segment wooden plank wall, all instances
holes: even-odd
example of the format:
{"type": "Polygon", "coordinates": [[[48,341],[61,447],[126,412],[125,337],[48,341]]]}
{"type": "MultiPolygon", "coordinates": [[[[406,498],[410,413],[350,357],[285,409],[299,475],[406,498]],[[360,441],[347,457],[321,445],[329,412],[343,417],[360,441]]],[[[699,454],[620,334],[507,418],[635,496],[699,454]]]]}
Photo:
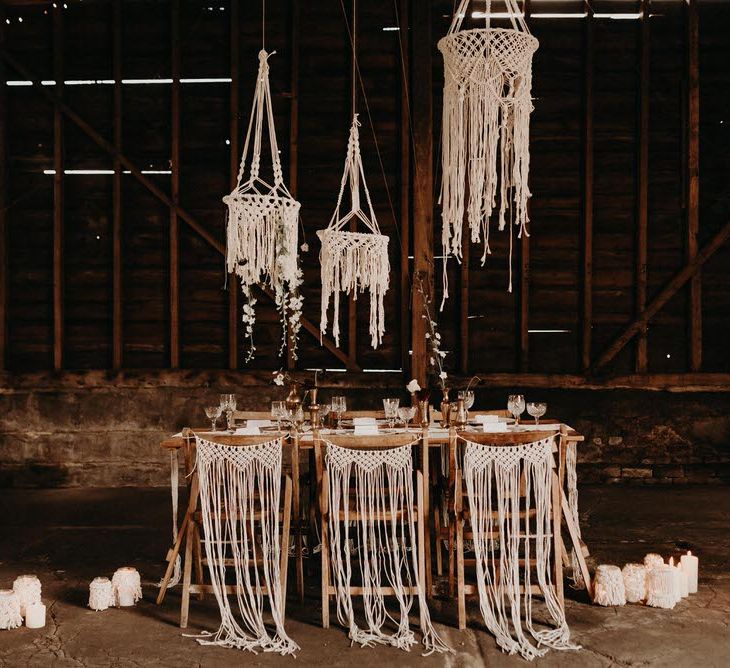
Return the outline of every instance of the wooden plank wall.
{"type": "MultiPolygon", "coordinates": [[[[51,3],[7,5],[6,51],[39,80],[34,86],[3,86],[8,188],[3,192],[7,247],[6,365],[10,370],[156,367],[215,368],[242,366],[238,305],[226,289],[222,256],[166,206],[70,121],[54,122],[54,108],[39,91],[41,80],[68,80],[170,79],[177,70],[183,79],[236,77],[236,82],[67,85],[57,87],[62,99],[174,200],[178,184],[179,204],[222,243],[226,216],[220,198],[231,189],[249,113],[261,33],[261,4],[225,1],[214,3],[91,0],[53,11],[51,3]],[[63,170],[104,169],[108,174],[51,174],[63,170]],[[179,47],[173,48],[174,15],[178,15],[179,47]]],[[[730,92],[730,7],[712,0],[644,0],[644,21],[599,18],[617,3],[590,2],[598,18],[529,20],[541,44],[534,61],[531,188],[531,236],[527,248],[514,239],[514,293],[507,293],[509,236],[495,232],[487,267],[481,268],[482,248],[471,244],[463,267],[448,262],[450,297],[439,317],[449,370],[461,373],[577,374],[592,364],[692,256],[730,219],[730,92]]],[[[431,236],[436,305],[442,293],[438,183],[432,183],[433,229],[425,230],[419,203],[428,171],[412,151],[423,143],[423,105],[417,105],[419,56],[413,29],[399,41],[396,14],[423,22],[424,6],[403,1],[359,4],[358,52],[367,106],[360,90],[361,139],[368,182],[382,231],[391,237],[392,286],[386,298],[387,334],[379,351],[369,349],[367,295],[358,302],[354,353],[360,369],[400,369],[407,364],[419,314],[409,311],[408,264],[415,241],[431,236]]],[[[270,58],[275,117],[285,174],[294,175],[302,210],[305,317],[319,323],[319,244],[316,233],[330,218],[342,172],[350,112],[349,44],[339,1],[313,0],[297,12],[297,2],[267,2],[266,45],[270,58]]],[[[730,372],[730,249],[724,244],[697,275],[652,318],[645,336],[623,347],[603,370],[615,373],[730,372]]],[[[449,26],[451,1],[431,2],[434,180],[439,178],[442,63],[435,44],[449,26]]],[[[277,313],[265,297],[259,297],[254,370],[283,367],[277,313]]],[[[298,368],[343,366],[314,337],[301,332],[298,368]]],[[[342,299],[342,350],[349,350],[346,299],[342,299]]],[[[567,11],[582,11],[583,1],[561,3],[567,11]]],[[[23,79],[5,62],[6,79],[23,79]]]]}

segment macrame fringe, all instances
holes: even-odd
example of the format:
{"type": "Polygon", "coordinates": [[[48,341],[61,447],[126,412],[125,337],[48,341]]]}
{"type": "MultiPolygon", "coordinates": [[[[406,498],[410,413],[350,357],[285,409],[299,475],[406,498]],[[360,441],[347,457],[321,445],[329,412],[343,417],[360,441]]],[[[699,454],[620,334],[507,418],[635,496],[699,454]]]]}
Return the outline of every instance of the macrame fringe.
{"type": "Polygon", "coordinates": [[[593,602],[598,605],[607,606],[621,606],[626,604],[626,598],[623,574],[620,568],[614,565],[598,565],[594,580],[594,597],[593,602]]]}
{"type": "Polygon", "coordinates": [[[494,634],[498,645],[509,654],[517,653],[529,661],[542,656],[550,649],[573,650],[581,648],[570,642],[570,632],[552,580],[551,482],[553,437],[530,444],[506,447],[489,446],[466,441],[463,465],[468,497],[475,551],[480,608],[487,628],[494,634]],[[534,548],[535,572],[550,617],[556,628],[545,630],[535,629],[532,619],[532,569],[518,564],[523,557],[527,564],[533,557],[534,548]],[[525,506],[521,508],[521,484],[524,489],[525,506]],[[524,511],[524,525],[520,525],[520,511],[524,511]],[[534,504],[534,521],[530,514],[534,504]],[[519,593],[523,584],[524,594],[519,593]]]}
{"type": "MultiPolygon", "coordinates": [[[[571,440],[567,445],[566,452],[566,469],[568,506],[578,539],[581,539],[580,519],[579,515],[578,504],[577,469],[577,444],[571,440]]],[[[582,590],[586,588],[586,584],[583,577],[577,552],[575,546],[573,546],[570,553],[570,558],[573,582],[572,587],[577,590],[582,590]]]]}
{"type": "Polygon", "coordinates": [[[336,591],[338,621],[348,629],[350,639],[361,646],[388,645],[407,651],[418,642],[409,626],[409,614],[415,599],[409,588],[416,587],[420,614],[420,626],[425,654],[451,651],[437,633],[431,621],[419,573],[413,481],[412,445],[390,449],[365,451],[343,448],[327,442],[327,465],[329,501],[329,527],[332,575],[336,591]],[[359,565],[363,590],[363,602],[366,628],[361,628],[356,622],[349,588],[352,580],[351,552],[346,547],[352,539],[350,531],[354,531],[359,547],[359,565]],[[393,618],[386,609],[384,596],[378,589],[383,586],[391,587],[399,607],[399,618],[393,618]],[[355,509],[359,516],[358,520],[350,520],[350,488],[354,476],[355,509]],[[396,633],[388,634],[383,627],[389,620],[397,626],[396,633]],[[381,519],[387,512],[390,519],[381,519]]]}
{"type": "Polygon", "coordinates": [[[673,609],[680,597],[677,587],[675,576],[672,568],[666,565],[654,567],[647,572],[647,587],[648,591],[647,600],[647,606],[668,609],[673,609]]]}
{"type": "Polygon", "coordinates": [[[281,591],[279,517],[282,439],[246,447],[222,445],[202,439],[196,435],[196,463],[198,470],[206,556],[211,582],[221,616],[221,624],[217,632],[201,634],[195,638],[202,645],[215,645],[251,651],[274,652],[283,655],[293,654],[300,648],[287,634],[284,628],[284,602],[281,591]],[[232,559],[237,590],[238,616],[234,612],[225,590],[227,572],[226,559],[232,559]],[[268,591],[268,599],[275,630],[271,635],[264,624],[264,590],[268,591]],[[254,532],[255,521],[260,525],[260,545],[254,532]],[[262,563],[260,567],[255,564],[258,558],[262,563]]]}
{"type": "Polygon", "coordinates": [[[21,575],[16,578],[13,584],[13,590],[17,595],[20,605],[20,610],[21,616],[25,617],[27,607],[33,604],[41,602],[42,585],[38,577],[34,575],[21,575]]]}
{"type": "Polygon", "coordinates": [[[16,593],[12,590],[0,590],[0,630],[13,629],[22,626],[23,620],[20,610],[20,601],[16,593]]]}
{"type": "Polygon", "coordinates": [[[643,564],[633,563],[627,563],[622,570],[626,599],[627,603],[639,603],[643,601],[647,598],[647,569],[643,564]]]}

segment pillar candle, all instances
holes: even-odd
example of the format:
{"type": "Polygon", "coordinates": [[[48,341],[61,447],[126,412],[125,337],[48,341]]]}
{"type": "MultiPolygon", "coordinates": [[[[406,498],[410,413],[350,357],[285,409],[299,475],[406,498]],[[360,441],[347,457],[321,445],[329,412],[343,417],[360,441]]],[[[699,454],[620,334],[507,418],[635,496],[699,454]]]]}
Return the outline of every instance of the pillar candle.
{"type": "Polygon", "coordinates": [[[673,557],[671,557],[669,563],[669,567],[672,573],[674,586],[674,590],[676,601],[679,602],[683,596],[683,577],[687,578],[686,577],[677,566],[675,566],[673,557]]]}
{"type": "Polygon", "coordinates": [[[688,589],[689,593],[696,593],[698,590],[698,558],[689,551],[687,554],[682,556],[680,562],[682,570],[687,576],[688,580],[688,589]]]}
{"type": "MultiPolygon", "coordinates": [[[[678,575],[679,590],[680,592],[681,598],[687,597],[689,593],[688,588],[688,577],[686,573],[681,569],[681,564],[676,564],[675,569],[678,575]]],[[[674,565],[673,557],[670,561],[670,565],[674,565]]]]}
{"type": "Polygon", "coordinates": [[[34,629],[45,627],[46,617],[46,606],[40,602],[36,602],[28,605],[26,608],[26,627],[34,629]]]}

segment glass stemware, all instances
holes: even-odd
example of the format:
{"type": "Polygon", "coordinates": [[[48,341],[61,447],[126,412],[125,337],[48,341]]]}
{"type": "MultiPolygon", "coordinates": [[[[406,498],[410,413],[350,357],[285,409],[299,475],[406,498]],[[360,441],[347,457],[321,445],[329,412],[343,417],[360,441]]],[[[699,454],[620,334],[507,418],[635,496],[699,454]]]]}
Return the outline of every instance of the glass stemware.
{"type": "Polygon", "coordinates": [[[399,398],[383,398],[383,404],[384,408],[385,418],[388,419],[389,428],[393,428],[395,424],[395,419],[397,416],[399,405],[399,398]]]}
{"type": "Polygon", "coordinates": [[[276,420],[277,424],[277,431],[281,432],[281,421],[285,415],[286,407],[286,403],[283,401],[271,401],[271,414],[272,418],[276,420]]]}
{"type": "Polygon", "coordinates": [[[544,402],[529,402],[526,407],[528,414],[535,418],[535,425],[539,425],[539,418],[545,414],[547,410],[547,404],[544,402]]]}
{"type": "Polygon", "coordinates": [[[230,431],[235,431],[235,427],[233,414],[237,408],[236,394],[220,394],[220,405],[222,412],[226,412],[227,428],[230,431]]]}
{"type": "Polygon", "coordinates": [[[519,423],[519,418],[521,414],[525,411],[525,400],[523,395],[509,395],[507,405],[508,412],[515,418],[516,423],[519,423]]]}
{"type": "Polygon", "coordinates": [[[346,398],[343,396],[337,396],[332,398],[332,404],[331,410],[336,414],[337,418],[337,430],[341,429],[341,425],[342,417],[346,410],[346,398]]]}
{"type": "Polygon", "coordinates": [[[474,405],[475,397],[473,390],[463,390],[458,392],[458,399],[462,399],[464,402],[464,407],[466,411],[467,415],[467,422],[468,420],[468,413],[474,405]]]}
{"type": "Polygon", "coordinates": [[[320,406],[319,416],[320,420],[320,426],[323,428],[327,417],[331,411],[331,407],[330,403],[326,403],[321,405],[320,406]]]}
{"type": "Polygon", "coordinates": [[[206,406],[204,410],[207,418],[211,420],[211,432],[216,432],[216,425],[217,421],[221,414],[222,410],[220,405],[216,405],[214,406],[206,406]]]}
{"type": "Polygon", "coordinates": [[[410,422],[414,417],[416,412],[416,406],[404,406],[398,408],[397,412],[400,419],[403,423],[405,429],[408,430],[408,426],[410,422]]]}

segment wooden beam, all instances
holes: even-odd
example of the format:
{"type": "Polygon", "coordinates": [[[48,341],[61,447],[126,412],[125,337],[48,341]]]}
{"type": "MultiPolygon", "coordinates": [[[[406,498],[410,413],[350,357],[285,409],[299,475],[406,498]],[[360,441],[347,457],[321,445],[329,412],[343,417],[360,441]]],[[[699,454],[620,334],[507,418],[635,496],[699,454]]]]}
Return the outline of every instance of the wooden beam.
{"type": "MultiPolygon", "coordinates": [[[[4,62],[0,62],[0,370],[6,369],[8,361],[8,318],[7,314],[8,298],[8,251],[7,206],[8,200],[7,191],[8,184],[7,159],[8,155],[6,126],[7,120],[7,95],[4,83],[6,79],[4,62]]],[[[5,50],[5,14],[4,7],[0,4],[0,52],[5,50]]]]}
{"type": "MultiPolygon", "coordinates": [[[[112,367],[116,370],[121,369],[123,362],[122,309],[122,267],[121,244],[122,208],[122,166],[117,156],[113,160],[114,174],[112,180],[113,213],[112,218],[112,367]]],[[[114,80],[113,101],[113,123],[114,145],[117,152],[121,151],[122,143],[122,0],[114,0],[113,7],[113,76],[114,80]]]]}
{"type": "Polygon", "coordinates": [[[701,267],[730,237],[730,221],[728,221],[698,253],[676,274],[650,303],[642,313],[636,317],[603,353],[591,368],[590,372],[595,372],[612,360],[634,336],[644,328],[648,322],[697,272],[701,267]]]}
{"type": "MultiPolygon", "coordinates": [[[[427,296],[433,296],[433,135],[431,2],[413,2],[411,8],[411,77],[414,155],[413,200],[413,265],[414,278],[422,283],[427,296]]],[[[424,297],[414,286],[411,317],[411,374],[423,387],[427,387],[428,358],[426,338],[427,328],[425,320],[422,316],[424,311],[424,297]]]]}
{"type": "Polygon", "coordinates": [[[460,355],[459,366],[460,372],[467,375],[469,371],[469,301],[470,267],[471,236],[467,228],[462,236],[462,259],[460,269],[460,309],[459,313],[460,323],[460,342],[459,351],[460,355]]]}
{"type": "Polygon", "coordinates": [[[581,368],[586,371],[591,364],[592,342],[593,310],[592,292],[593,288],[593,208],[594,162],[593,86],[594,70],[594,23],[592,5],[586,0],[585,4],[586,18],[584,22],[584,51],[583,94],[584,109],[583,128],[583,181],[582,282],[581,347],[581,368]]]}
{"type": "MultiPolygon", "coordinates": [[[[648,231],[648,175],[650,80],[650,0],[641,0],[639,89],[638,104],[638,116],[639,141],[637,170],[638,174],[637,218],[635,284],[635,314],[639,314],[645,309],[647,293],[647,253],[648,231]]],[[[635,368],[637,373],[645,373],[647,369],[647,334],[645,329],[639,333],[636,341],[635,368]]]]}
{"type": "MultiPolygon", "coordinates": [[[[298,169],[299,165],[298,156],[299,120],[299,72],[300,50],[299,43],[300,13],[299,0],[290,0],[290,19],[289,42],[291,51],[290,66],[290,112],[289,135],[289,191],[296,200],[298,189],[298,169]]],[[[294,340],[290,331],[287,343],[287,369],[292,372],[296,367],[294,340]]]]}
{"type": "MultiPolygon", "coordinates": [[[[348,370],[352,370],[356,366],[357,354],[357,292],[352,292],[348,298],[348,356],[349,360],[347,366],[348,370]]],[[[356,60],[357,34],[357,26],[358,20],[357,3],[353,1],[352,8],[352,13],[349,19],[349,27],[351,43],[353,47],[350,52],[351,79],[352,93],[352,100],[351,117],[356,113],[357,107],[356,101],[357,97],[357,80],[358,72],[356,72],[357,64],[356,60]]],[[[357,232],[357,218],[353,218],[350,222],[349,227],[350,232],[357,232]]]]}
{"type": "Polygon", "coordinates": [[[399,0],[398,17],[398,25],[402,28],[398,32],[399,56],[401,67],[400,134],[400,261],[400,326],[401,348],[401,364],[404,371],[410,367],[410,318],[411,286],[409,258],[410,250],[410,197],[411,141],[409,83],[410,60],[409,55],[410,34],[409,27],[409,0],[399,0]]]}
{"type": "MultiPolygon", "coordinates": [[[[229,107],[229,140],[230,144],[229,161],[229,186],[232,190],[236,187],[240,159],[239,150],[239,135],[240,131],[239,118],[240,86],[239,82],[240,72],[240,0],[231,0],[230,14],[229,52],[231,81],[229,107]]],[[[238,369],[238,283],[235,274],[230,274],[228,280],[228,368],[233,369],[238,369]]]]}
{"type": "MultiPolygon", "coordinates": [[[[686,261],[690,261],[697,255],[699,224],[699,107],[700,102],[699,77],[699,22],[697,0],[687,0],[687,116],[688,121],[687,152],[687,176],[688,180],[686,261]]],[[[702,320],[701,273],[695,273],[690,282],[689,311],[689,346],[690,370],[697,371],[702,367],[702,320]]]]}
{"type": "MultiPolygon", "coordinates": [[[[518,328],[519,334],[518,349],[519,347],[518,366],[520,372],[527,372],[529,367],[529,299],[530,277],[530,239],[528,234],[523,233],[520,238],[520,264],[518,328]]],[[[529,20],[531,9],[531,0],[524,0],[523,9],[525,19],[529,20]]],[[[527,210],[529,218],[531,206],[528,199],[527,210]]]]}
{"type": "MultiPolygon", "coordinates": [[[[171,96],[171,199],[175,205],[179,205],[180,160],[180,0],[171,0],[171,67],[172,73],[171,96]]],[[[179,290],[180,271],[179,266],[179,223],[176,211],[171,208],[169,231],[169,272],[170,366],[175,369],[180,366],[179,290]]]]}
{"type": "MultiPolygon", "coordinates": [[[[60,108],[54,107],[53,132],[54,152],[53,212],[53,370],[60,370],[63,365],[63,337],[64,333],[63,294],[63,179],[64,175],[63,150],[63,116],[60,108]]],[[[53,11],[53,70],[56,83],[55,92],[59,99],[63,93],[63,11],[53,11]]]]}
{"type": "MultiPolygon", "coordinates": [[[[88,137],[98,146],[113,158],[117,157],[124,168],[132,174],[136,180],[166,206],[175,210],[179,219],[182,220],[216,251],[224,256],[225,246],[202,226],[197,219],[179,205],[174,203],[168,195],[141,172],[140,168],[122,152],[117,150],[95,130],[59,96],[49,87],[41,86],[40,79],[36,77],[24,66],[9,54],[5,52],[1,56],[19,75],[33,83],[34,88],[51,102],[88,137]]],[[[348,356],[335,345],[331,338],[320,336],[319,326],[306,318],[301,318],[302,328],[320,343],[329,352],[344,364],[348,362],[348,356]]],[[[275,296],[272,291],[264,286],[258,286],[261,292],[273,301],[275,296]]]]}

